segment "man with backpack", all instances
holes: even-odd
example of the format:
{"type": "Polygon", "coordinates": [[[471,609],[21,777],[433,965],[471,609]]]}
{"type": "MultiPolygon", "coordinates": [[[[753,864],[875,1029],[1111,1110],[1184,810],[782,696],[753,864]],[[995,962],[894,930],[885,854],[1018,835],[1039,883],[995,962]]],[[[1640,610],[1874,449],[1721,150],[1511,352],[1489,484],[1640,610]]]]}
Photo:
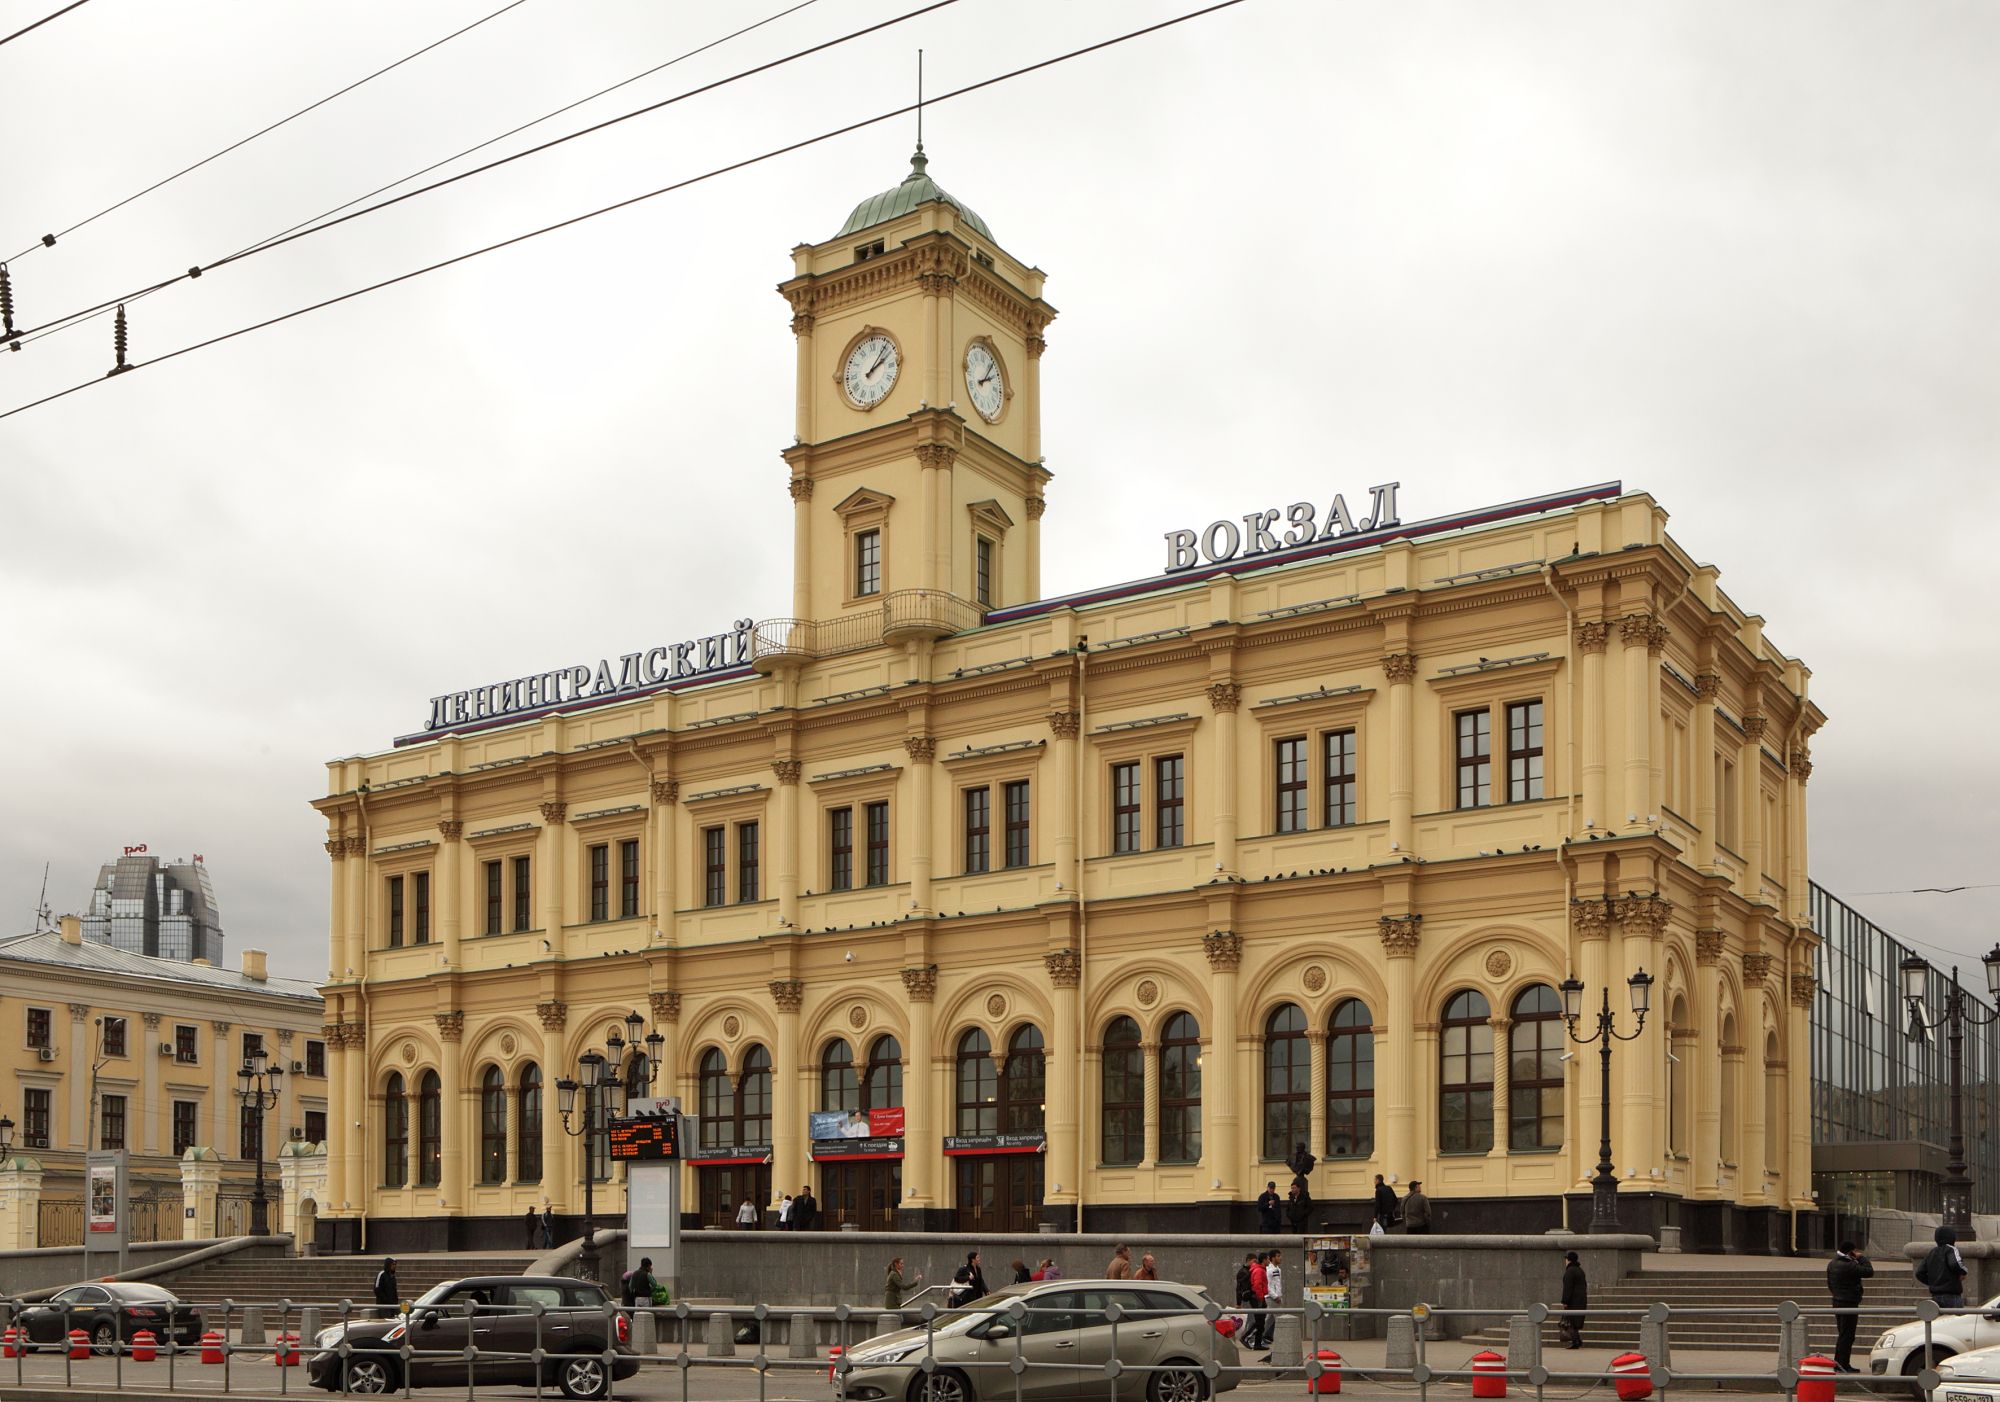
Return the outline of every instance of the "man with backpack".
{"type": "Polygon", "coordinates": [[[653,1264],[650,1258],[642,1258],[637,1267],[626,1272],[622,1279],[621,1302],[628,1307],[651,1304],[658,1283],[652,1273],[653,1264]]]}

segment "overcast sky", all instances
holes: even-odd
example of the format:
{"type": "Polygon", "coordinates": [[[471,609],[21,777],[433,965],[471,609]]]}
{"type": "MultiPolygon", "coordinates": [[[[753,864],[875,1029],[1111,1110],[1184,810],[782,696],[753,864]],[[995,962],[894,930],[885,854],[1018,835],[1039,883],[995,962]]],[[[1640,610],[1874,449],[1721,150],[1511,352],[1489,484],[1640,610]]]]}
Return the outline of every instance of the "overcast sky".
{"type": "MultiPolygon", "coordinates": [[[[1992,595],[2000,352],[1999,10],[1987,0],[1599,3],[1252,0],[1194,23],[934,108],[926,119],[931,173],[1049,278],[1044,586],[1051,594],[1156,571],[1166,529],[1399,478],[1406,520],[1611,478],[1658,496],[1678,540],[1815,675],[1812,875],[1840,893],[1998,882],[1992,595]]],[[[324,762],[421,727],[430,694],[687,637],[789,610],[792,340],[778,295],[793,244],[830,238],[853,205],[904,174],[913,132],[904,118],[0,419],[0,765],[0,930],[28,929],[46,861],[56,910],[81,908],[98,865],[128,844],[207,856],[233,951],[262,945],[288,974],[325,972],[324,762]]],[[[923,45],[933,94],[1194,7],[1129,0],[962,0],[950,8],[162,292],[132,307],[132,358],[143,358],[900,105],[923,45]]],[[[494,21],[12,265],[17,325],[29,326],[222,255],[796,1],[528,0],[494,21]]],[[[502,0],[347,0],[339,5],[97,0],[1,48],[0,257],[497,8],[502,0]]],[[[495,149],[506,152],[919,6],[821,1],[495,149]]],[[[1855,900],[1904,935],[1973,956],[2000,935],[2000,889],[1855,900]]],[[[0,410],[103,373],[113,362],[108,318],[0,357],[0,410]]],[[[0,0],[0,34],[60,7],[57,0],[0,0]]]]}

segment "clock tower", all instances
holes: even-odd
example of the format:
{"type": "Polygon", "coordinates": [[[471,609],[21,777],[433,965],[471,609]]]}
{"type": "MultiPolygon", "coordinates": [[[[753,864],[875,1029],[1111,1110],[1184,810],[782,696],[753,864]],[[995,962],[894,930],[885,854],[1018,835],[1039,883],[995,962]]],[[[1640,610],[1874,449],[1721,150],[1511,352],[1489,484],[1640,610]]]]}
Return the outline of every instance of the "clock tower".
{"type": "Polygon", "coordinates": [[[975,626],[986,611],[1039,598],[1039,525],[1049,473],[1041,464],[1038,365],[1054,309],[1041,299],[1044,275],[1007,254],[981,216],[936,185],[920,145],[901,183],[860,203],[832,239],[794,248],[795,275],[778,288],[792,306],[797,355],[795,443],[784,452],[795,510],[794,656],[828,655],[875,642],[935,638],[975,626]]]}

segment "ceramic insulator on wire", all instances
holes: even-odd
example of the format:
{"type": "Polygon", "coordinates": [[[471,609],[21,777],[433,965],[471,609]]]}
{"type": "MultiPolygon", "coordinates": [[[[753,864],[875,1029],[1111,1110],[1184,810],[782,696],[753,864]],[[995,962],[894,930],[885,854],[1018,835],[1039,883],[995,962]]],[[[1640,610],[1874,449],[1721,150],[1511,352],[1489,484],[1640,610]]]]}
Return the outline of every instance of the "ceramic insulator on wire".
{"type": "Polygon", "coordinates": [[[107,376],[122,373],[133,368],[127,361],[128,338],[127,331],[127,318],[125,305],[121,303],[117,308],[114,330],[114,346],[116,362],[112,370],[107,372],[107,376]]]}

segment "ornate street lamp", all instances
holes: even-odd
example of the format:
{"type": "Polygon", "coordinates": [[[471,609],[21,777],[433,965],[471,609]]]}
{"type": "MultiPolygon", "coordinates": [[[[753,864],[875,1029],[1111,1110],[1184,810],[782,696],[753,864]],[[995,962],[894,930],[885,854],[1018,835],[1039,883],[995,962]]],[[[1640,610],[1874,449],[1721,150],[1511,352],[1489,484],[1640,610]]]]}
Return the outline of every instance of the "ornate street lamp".
{"type": "Polygon", "coordinates": [[[15,1125],[12,1119],[0,1114],[0,1158],[4,1158],[11,1152],[15,1125]]]}
{"type": "MultiPolygon", "coordinates": [[[[1949,1159],[1941,1186],[1943,1225],[1954,1229],[1960,1240],[1972,1240],[1974,1233],[1970,1211],[1972,1183],[1965,1159],[1963,1131],[1963,1058],[1964,1024],[1989,1025],[2000,1019],[2000,1011],[1979,1012],[1979,1005],[1959,987],[1957,966],[1952,967],[1949,989],[1941,1015],[1927,1019],[1925,1006],[1930,968],[1924,959],[1913,954],[1899,962],[1902,990],[1909,1012],[1907,1035],[1911,1041],[1921,1041],[1926,1032],[1943,1025],[1947,1030],[1949,1093],[1949,1159]]],[[[2000,943],[1982,958],[1989,993],[2000,1000],[2000,943]]]]}
{"type": "Polygon", "coordinates": [[[577,1076],[556,1081],[559,1113],[565,1135],[586,1140],[586,1161],[583,1177],[584,1199],[583,1246],[578,1259],[578,1272],[583,1279],[598,1280],[601,1264],[595,1241],[594,1191],[600,1136],[607,1133],[609,1120],[624,1115],[627,1104],[627,1082],[623,1069],[627,1047],[647,1046],[646,1085],[649,1090],[657,1074],[658,1052],[666,1039],[656,1031],[641,1039],[646,1020],[635,1010],[624,1021],[632,1037],[621,1037],[615,1029],[606,1037],[606,1054],[590,1049],[580,1056],[577,1076]],[[583,1101],[580,1114],[578,1104],[579,1091],[583,1101]]]}
{"type": "Polygon", "coordinates": [[[271,1063],[268,1052],[260,1045],[243,1062],[238,1073],[237,1098],[251,1110],[251,1132],[254,1142],[255,1179],[251,1207],[251,1234],[257,1236],[269,1235],[269,1217],[263,1154],[265,1110],[279,1105],[282,1067],[271,1063]]]}
{"type": "Polygon", "coordinates": [[[1601,1118],[1599,1160],[1592,1181],[1592,1219],[1588,1230],[1596,1234],[1623,1230],[1618,1217],[1617,1180],[1611,1156],[1611,1075],[1612,1041],[1632,1041],[1641,1034],[1650,1005],[1650,989],[1655,979],[1641,967],[1627,981],[1632,1010],[1636,1016],[1636,1025],[1630,1034],[1617,1033],[1610,1004],[1608,984],[1602,991],[1602,1005],[1597,1017],[1597,1030],[1589,1037],[1578,1037],[1576,1030],[1581,1013],[1585,985],[1572,974],[1560,986],[1569,1039],[1578,1045],[1600,1044],[1600,1100],[1601,1118]]]}

